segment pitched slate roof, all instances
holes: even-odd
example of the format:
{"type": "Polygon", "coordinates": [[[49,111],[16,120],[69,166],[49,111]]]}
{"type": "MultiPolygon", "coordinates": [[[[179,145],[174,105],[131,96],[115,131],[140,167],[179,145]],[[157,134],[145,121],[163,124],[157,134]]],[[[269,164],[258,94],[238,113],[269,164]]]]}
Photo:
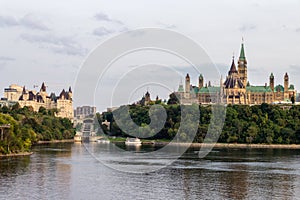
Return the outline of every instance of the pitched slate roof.
{"type": "Polygon", "coordinates": [[[238,88],[242,88],[244,87],[242,82],[240,78],[231,76],[228,76],[225,81],[224,84],[225,88],[233,88],[237,85],[238,88]]]}
{"type": "Polygon", "coordinates": [[[233,58],[231,67],[228,73],[228,75],[231,75],[235,73],[237,74],[238,72],[235,65],[234,60],[234,58],[233,58]]]}

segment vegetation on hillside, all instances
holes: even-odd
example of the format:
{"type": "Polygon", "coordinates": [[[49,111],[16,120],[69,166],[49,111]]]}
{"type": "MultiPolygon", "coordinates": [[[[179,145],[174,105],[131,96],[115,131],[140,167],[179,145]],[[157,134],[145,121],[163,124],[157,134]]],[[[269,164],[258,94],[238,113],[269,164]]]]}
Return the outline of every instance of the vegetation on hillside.
{"type": "Polygon", "coordinates": [[[26,107],[20,108],[19,103],[9,108],[5,106],[0,107],[0,125],[9,124],[10,128],[4,130],[3,139],[2,141],[0,137],[0,154],[17,153],[19,152],[30,151],[30,146],[40,140],[47,141],[54,140],[69,139],[73,138],[75,132],[72,124],[70,120],[66,118],[59,118],[54,115],[58,111],[54,109],[50,110],[47,110],[42,106],[37,113],[33,111],[32,107],[26,107]]]}
{"type": "MultiPolygon", "coordinates": [[[[249,143],[284,144],[300,144],[300,106],[294,105],[290,105],[289,109],[284,109],[278,105],[261,104],[252,106],[246,105],[228,105],[226,109],[226,116],[224,125],[218,141],[224,143],[249,143]]],[[[181,123],[181,114],[182,106],[176,104],[163,105],[167,113],[167,119],[162,130],[158,133],[146,139],[173,139],[177,132],[180,126],[183,126],[181,123]]],[[[200,115],[199,119],[194,119],[195,121],[199,120],[198,128],[196,136],[192,138],[183,131],[179,132],[180,141],[192,139],[196,142],[203,142],[207,132],[211,120],[212,112],[212,107],[199,105],[200,115]]],[[[149,110],[150,106],[130,105],[130,109],[129,112],[132,119],[137,125],[144,127],[150,123],[149,110]]],[[[103,124],[102,128],[106,134],[125,137],[127,136],[118,126],[113,117],[113,113],[109,112],[106,112],[101,115],[97,115],[100,122],[106,119],[111,122],[110,131],[103,124]]],[[[184,126],[187,127],[194,122],[191,121],[184,121],[184,126]]],[[[143,138],[143,134],[139,136],[143,138]]]]}

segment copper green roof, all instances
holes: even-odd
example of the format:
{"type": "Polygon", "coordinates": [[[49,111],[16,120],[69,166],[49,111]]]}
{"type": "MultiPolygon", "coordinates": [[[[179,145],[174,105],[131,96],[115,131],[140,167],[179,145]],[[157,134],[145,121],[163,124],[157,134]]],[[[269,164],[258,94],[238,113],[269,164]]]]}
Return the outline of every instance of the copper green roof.
{"type": "Polygon", "coordinates": [[[214,86],[210,87],[202,87],[199,91],[199,93],[215,93],[220,92],[220,87],[217,87],[214,86]]]}
{"type": "Polygon", "coordinates": [[[281,91],[279,92],[284,92],[284,87],[283,86],[279,84],[280,85],[278,85],[274,88],[274,92],[281,91]]]}
{"type": "Polygon", "coordinates": [[[244,45],[242,42],[241,46],[241,50],[239,60],[246,60],[245,55],[244,49],[244,45]]]}
{"type": "Polygon", "coordinates": [[[192,93],[198,93],[199,92],[199,88],[197,87],[192,87],[191,92],[192,93]]]}
{"type": "Polygon", "coordinates": [[[289,87],[289,90],[294,90],[294,85],[292,83],[289,87]]]}
{"type": "Polygon", "coordinates": [[[178,90],[178,92],[184,92],[184,89],[182,84],[180,84],[178,90]]]}
{"type": "Polygon", "coordinates": [[[246,91],[249,91],[254,93],[257,92],[272,92],[272,90],[268,85],[267,87],[263,86],[247,86],[246,89],[246,91]]]}

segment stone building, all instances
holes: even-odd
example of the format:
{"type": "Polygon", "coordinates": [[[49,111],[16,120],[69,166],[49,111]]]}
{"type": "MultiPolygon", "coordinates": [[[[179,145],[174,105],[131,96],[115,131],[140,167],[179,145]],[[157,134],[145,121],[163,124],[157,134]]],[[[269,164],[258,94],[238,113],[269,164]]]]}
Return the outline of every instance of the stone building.
{"type": "Polygon", "coordinates": [[[34,111],[38,111],[40,107],[44,107],[47,109],[58,109],[57,117],[65,117],[73,120],[73,110],[72,91],[70,86],[69,91],[62,90],[59,96],[56,96],[55,93],[48,94],[46,90],[46,86],[43,82],[39,92],[32,90],[28,90],[24,87],[13,84],[8,87],[4,89],[4,98],[0,99],[3,101],[19,103],[21,107],[27,106],[31,106],[34,111]]]}
{"type": "Polygon", "coordinates": [[[77,107],[74,111],[74,117],[78,119],[84,119],[82,118],[93,116],[93,118],[96,114],[96,107],[92,106],[80,106],[82,107],[77,107]]]}
{"type": "Polygon", "coordinates": [[[293,84],[289,84],[289,77],[286,72],[283,78],[284,86],[280,85],[275,86],[274,80],[275,80],[273,73],[270,74],[269,81],[269,85],[267,84],[260,86],[249,85],[247,61],[245,54],[244,45],[242,42],[240,54],[237,64],[237,68],[233,57],[230,69],[224,82],[221,77],[219,86],[211,86],[210,80],[204,87],[204,78],[202,74],[199,75],[198,86],[194,86],[190,84],[190,75],[187,73],[185,80],[185,86],[181,83],[179,86],[178,91],[174,93],[176,94],[182,104],[191,104],[195,103],[204,104],[216,103],[235,104],[245,104],[249,105],[253,104],[272,103],[291,103],[292,99],[296,100],[296,91],[293,84]]]}

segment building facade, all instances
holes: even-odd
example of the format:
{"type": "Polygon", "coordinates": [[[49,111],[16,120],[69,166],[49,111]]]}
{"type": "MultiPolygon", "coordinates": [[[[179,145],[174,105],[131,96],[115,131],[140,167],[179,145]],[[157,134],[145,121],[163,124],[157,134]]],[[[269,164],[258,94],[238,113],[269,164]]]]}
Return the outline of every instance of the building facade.
{"type": "Polygon", "coordinates": [[[279,84],[275,86],[274,80],[275,80],[273,73],[270,74],[269,83],[262,86],[258,86],[250,85],[248,79],[247,60],[245,54],[244,45],[242,42],[240,54],[237,64],[237,68],[233,57],[230,69],[224,82],[221,77],[219,86],[212,86],[209,81],[204,87],[204,78],[202,74],[199,75],[198,86],[194,86],[190,84],[190,77],[187,73],[185,80],[185,86],[181,83],[179,86],[178,91],[174,93],[176,94],[182,104],[191,104],[195,103],[204,104],[218,103],[233,104],[245,104],[249,105],[253,104],[272,103],[290,103],[296,99],[296,91],[293,85],[289,83],[289,77],[286,72],[283,78],[283,86],[279,84]]]}
{"type": "Polygon", "coordinates": [[[95,116],[96,112],[96,107],[90,106],[80,106],[82,107],[77,107],[74,111],[74,117],[78,119],[82,119],[89,116],[95,116]]]}
{"type": "Polygon", "coordinates": [[[73,106],[72,93],[71,86],[67,92],[63,89],[59,96],[56,96],[55,93],[48,94],[46,90],[46,86],[43,82],[39,92],[32,90],[28,90],[24,87],[13,84],[8,87],[4,89],[4,98],[0,99],[4,102],[13,102],[18,103],[22,107],[27,106],[31,106],[34,111],[38,111],[40,107],[44,107],[47,109],[58,109],[57,117],[61,117],[66,118],[73,119],[73,106]]]}

